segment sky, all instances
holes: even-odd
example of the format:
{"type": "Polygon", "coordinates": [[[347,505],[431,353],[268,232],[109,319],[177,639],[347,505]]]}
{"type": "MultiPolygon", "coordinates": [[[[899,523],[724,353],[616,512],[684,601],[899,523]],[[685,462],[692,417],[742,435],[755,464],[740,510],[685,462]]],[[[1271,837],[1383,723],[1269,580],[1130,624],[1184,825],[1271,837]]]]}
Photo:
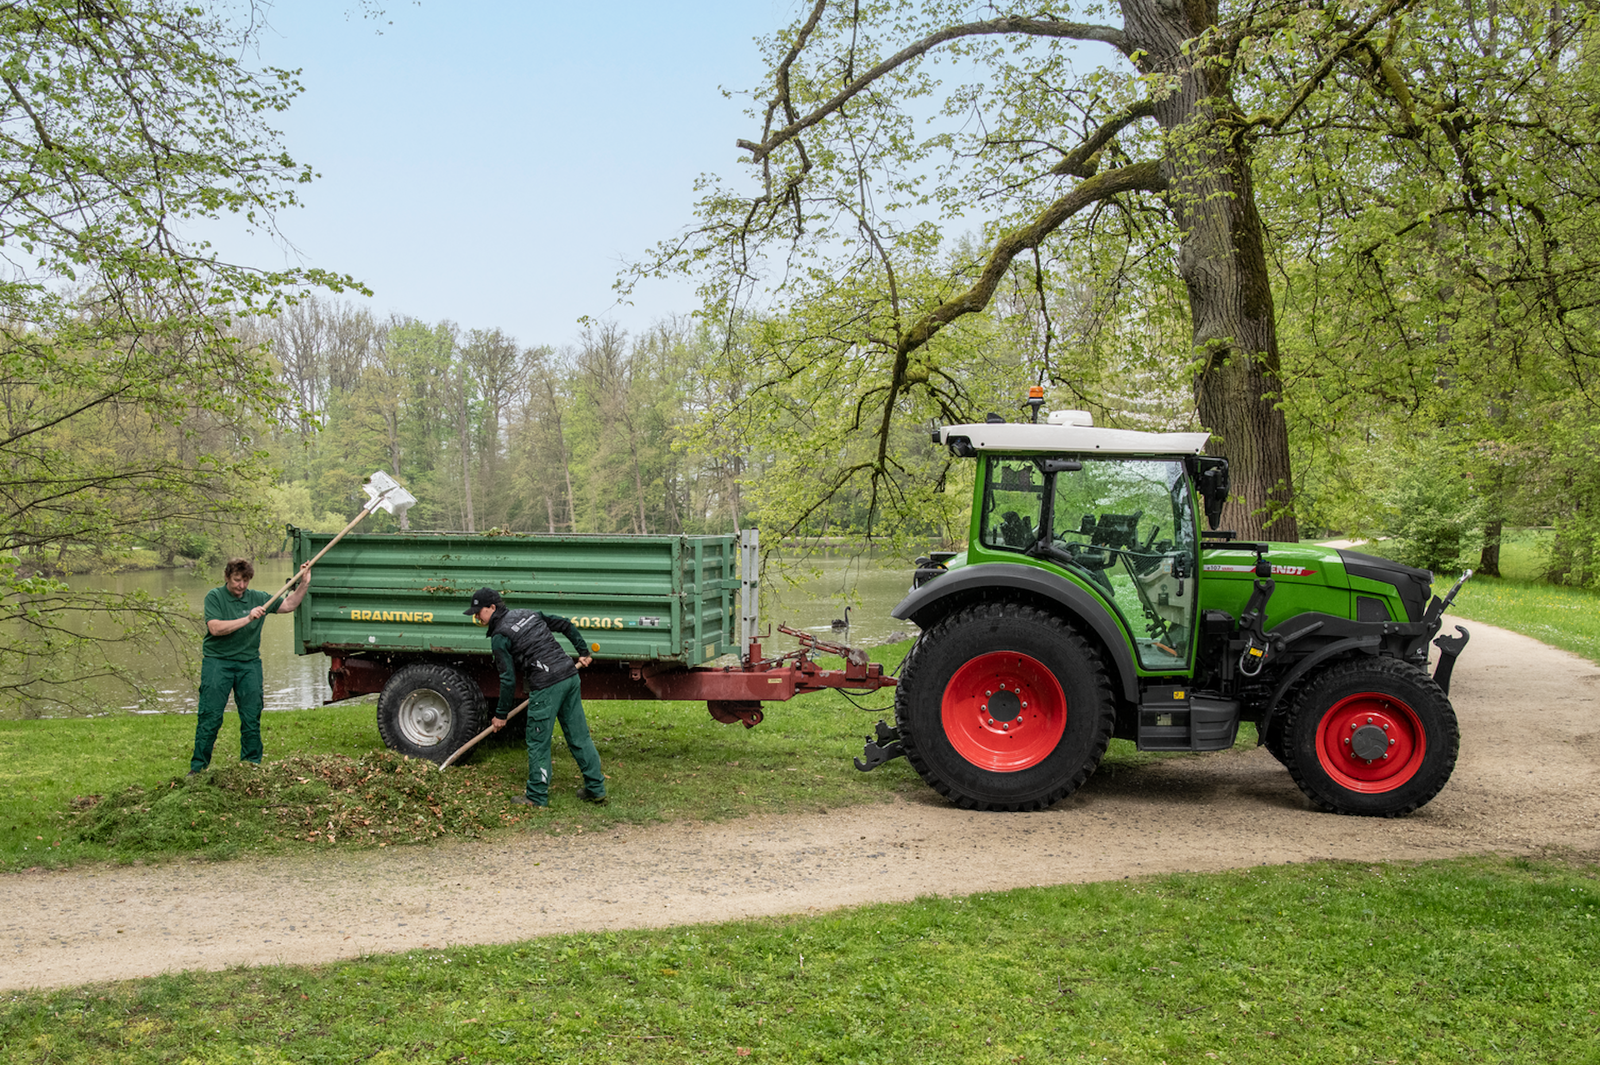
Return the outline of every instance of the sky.
{"type": "Polygon", "coordinates": [[[304,207],[284,212],[277,221],[292,248],[247,237],[233,220],[206,234],[221,254],[267,268],[303,264],[351,275],[372,289],[375,314],[403,313],[433,323],[449,318],[464,328],[500,328],[524,345],[573,343],[582,316],[601,317],[635,333],[666,316],[695,309],[694,291],[684,282],[649,282],[623,307],[611,288],[622,266],[693,222],[694,179],[704,171],[732,177],[742,171],[734,141],[760,132],[741,98],[726,99],[721,91],[758,87],[764,71],[754,39],[789,24],[799,10],[798,0],[702,0],[693,4],[622,1],[599,6],[538,0],[387,0],[382,22],[364,18],[355,0],[272,0],[258,50],[246,62],[300,69],[305,93],[273,122],[290,154],[322,175],[300,191],[304,207]]]}

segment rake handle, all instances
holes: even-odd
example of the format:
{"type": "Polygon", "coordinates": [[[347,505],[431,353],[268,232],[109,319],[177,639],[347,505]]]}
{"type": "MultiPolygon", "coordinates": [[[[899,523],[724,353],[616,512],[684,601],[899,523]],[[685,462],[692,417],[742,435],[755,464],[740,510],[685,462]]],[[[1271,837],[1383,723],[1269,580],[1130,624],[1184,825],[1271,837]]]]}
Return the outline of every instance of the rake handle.
{"type": "MultiPolygon", "coordinates": [[[[490,734],[496,730],[491,724],[449,756],[440,766],[441,772],[490,734]]],[[[529,700],[525,700],[508,713],[506,720],[508,721],[526,708],[529,700]]]]}
{"type": "MultiPolygon", "coordinates": [[[[377,501],[375,500],[368,507],[364,507],[357,515],[314,556],[306,566],[307,570],[323,557],[326,553],[371,512],[377,501]]],[[[271,607],[273,602],[286,594],[299,579],[301,574],[298,569],[281,588],[269,600],[267,606],[271,607]]],[[[273,612],[269,608],[268,613],[273,612]]]]}

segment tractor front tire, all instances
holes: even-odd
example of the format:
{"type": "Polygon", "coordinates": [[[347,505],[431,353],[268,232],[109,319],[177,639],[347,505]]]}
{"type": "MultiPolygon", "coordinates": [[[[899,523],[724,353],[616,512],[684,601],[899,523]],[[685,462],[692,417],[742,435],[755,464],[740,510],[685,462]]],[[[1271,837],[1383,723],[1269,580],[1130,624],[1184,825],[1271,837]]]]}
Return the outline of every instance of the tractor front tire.
{"type": "Polygon", "coordinates": [[[982,603],[959,610],[934,625],[914,646],[895,696],[898,731],[908,760],[927,783],[962,808],[985,810],[1037,810],[1057,802],[1078,788],[1098,766],[1111,736],[1115,715],[1107,674],[1096,650],[1062,618],[1030,606],[1014,603],[982,603]]]}
{"type": "Polygon", "coordinates": [[[1393,658],[1362,658],[1337,663],[1316,674],[1300,689],[1283,724],[1284,763],[1301,791],[1320,809],[1341,814],[1394,817],[1411,813],[1434,798],[1451,777],[1459,749],[1459,728],[1451,703],[1435,682],[1417,667],[1393,658]]]}
{"type": "Polygon", "coordinates": [[[486,705],[481,688],[465,674],[451,667],[429,663],[418,663],[406,667],[392,676],[381,691],[377,705],[377,723],[381,737],[389,748],[408,756],[442,762],[480,731],[485,725],[486,705]]]}

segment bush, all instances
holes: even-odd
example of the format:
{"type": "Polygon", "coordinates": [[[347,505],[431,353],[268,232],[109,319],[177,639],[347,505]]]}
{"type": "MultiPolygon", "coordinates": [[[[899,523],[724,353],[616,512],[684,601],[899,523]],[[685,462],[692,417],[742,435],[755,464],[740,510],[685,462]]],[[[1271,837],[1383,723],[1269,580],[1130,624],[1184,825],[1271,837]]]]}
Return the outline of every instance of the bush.
{"type": "Polygon", "coordinates": [[[1471,475],[1445,448],[1434,445],[1416,454],[1404,456],[1390,471],[1387,487],[1378,490],[1386,535],[1395,541],[1394,557],[1407,564],[1439,572],[1448,572],[1458,567],[1464,554],[1480,549],[1487,510],[1485,501],[1476,493],[1471,475]]]}

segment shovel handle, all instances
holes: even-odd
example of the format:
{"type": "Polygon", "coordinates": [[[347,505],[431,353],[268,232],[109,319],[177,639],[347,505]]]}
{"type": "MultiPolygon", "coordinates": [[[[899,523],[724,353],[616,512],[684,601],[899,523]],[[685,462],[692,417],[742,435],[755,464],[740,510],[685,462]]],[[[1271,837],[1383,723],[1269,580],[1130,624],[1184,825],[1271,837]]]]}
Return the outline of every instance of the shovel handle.
{"type": "MultiPolygon", "coordinates": [[[[448,767],[487,736],[495,730],[492,724],[459,748],[446,759],[440,766],[441,772],[448,767]]],[[[508,721],[527,707],[529,701],[525,700],[508,713],[506,720],[508,721]]]]}

